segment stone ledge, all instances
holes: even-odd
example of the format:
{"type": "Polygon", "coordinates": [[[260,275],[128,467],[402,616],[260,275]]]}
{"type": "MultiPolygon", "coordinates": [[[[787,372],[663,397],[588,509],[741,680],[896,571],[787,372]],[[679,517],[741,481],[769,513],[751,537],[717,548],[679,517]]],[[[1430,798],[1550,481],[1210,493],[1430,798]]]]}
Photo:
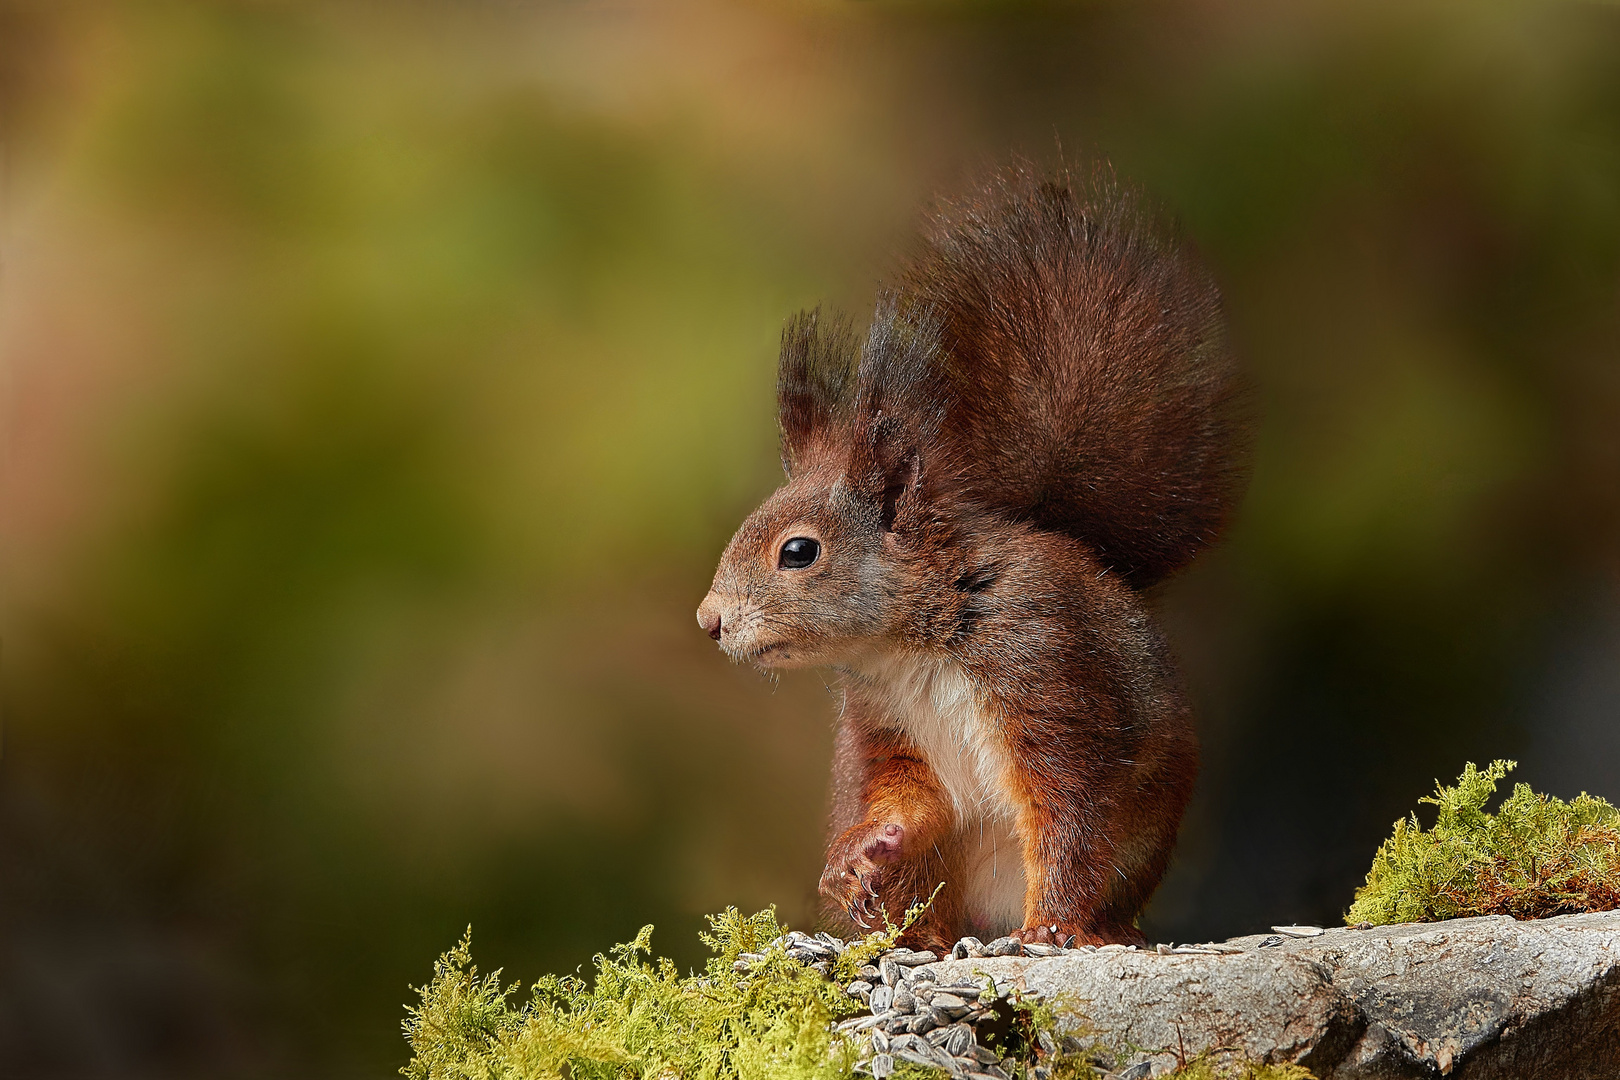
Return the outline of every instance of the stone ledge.
{"type": "Polygon", "coordinates": [[[1135,1078],[1169,1072],[1180,1049],[1190,1055],[1209,1048],[1237,1051],[1263,1063],[1301,1063],[1323,1080],[1398,1080],[1447,1076],[1467,1080],[1616,1080],[1620,1075],[1620,911],[1520,922],[1501,916],[1363,929],[1332,929],[1305,939],[1258,935],[1230,941],[1239,950],[1224,955],[1108,950],[1041,958],[1012,956],[943,961],[915,969],[950,984],[979,973],[1044,997],[1065,995],[1077,1002],[1085,1023],[1112,1045],[1142,1047],[1125,1072],[1135,1078]]]}

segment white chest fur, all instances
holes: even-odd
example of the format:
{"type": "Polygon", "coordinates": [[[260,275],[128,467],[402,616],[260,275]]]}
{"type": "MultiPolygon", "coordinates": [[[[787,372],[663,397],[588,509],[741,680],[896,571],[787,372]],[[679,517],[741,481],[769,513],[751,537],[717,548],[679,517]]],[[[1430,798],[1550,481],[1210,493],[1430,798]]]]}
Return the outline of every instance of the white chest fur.
{"type": "Polygon", "coordinates": [[[885,720],[904,732],[916,746],[945,789],[954,806],[958,836],[966,855],[963,884],[965,908],[979,930],[997,935],[1022,925],[1024,897],[1022,850],[1016,832],[1016,811],[1006,795],[1005,779],[1010,762],[1003,739],[979,692],[965,671],[951,660],[895,655],[865,666],[863,684],[886,708],[885,720]]]}

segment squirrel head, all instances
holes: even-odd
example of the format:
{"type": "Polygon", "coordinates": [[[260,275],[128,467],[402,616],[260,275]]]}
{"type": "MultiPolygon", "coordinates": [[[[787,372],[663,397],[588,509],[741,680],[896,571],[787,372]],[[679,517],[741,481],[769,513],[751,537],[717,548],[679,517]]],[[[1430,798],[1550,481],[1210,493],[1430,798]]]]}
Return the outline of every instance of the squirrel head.
{"type": "Polygon", "coordinates": [[[765,667],[796,667],[847,662],[897,634],[909,622],[908,597],[919,596],[915,570],[916,541],[925,520],[923,459],[939,422],[930,387],[937,371],[937,326],[927,312],[899,313],[892,299],[882,300],[865,343],[858,343],[844,320],[822,320],[819,311],[800,314],[785,329],[778,385],[783,464],[789,480],[748,517],[727,545],[709,592],[698,609],[698,622],[730,657],[765,667]]]}
{"type": "Polygon", "coordinates": [[[842,662],[892,631],[895,618],[894,583],[903,576],[903,561],[893,533],[883,530],[879,507],[849,486],[842,477],[820,469],[791,480],[745,520],[724,551],[711,589],[698,610],[698,622],[731,658],[765,667],[798,667],[842,662]]]}

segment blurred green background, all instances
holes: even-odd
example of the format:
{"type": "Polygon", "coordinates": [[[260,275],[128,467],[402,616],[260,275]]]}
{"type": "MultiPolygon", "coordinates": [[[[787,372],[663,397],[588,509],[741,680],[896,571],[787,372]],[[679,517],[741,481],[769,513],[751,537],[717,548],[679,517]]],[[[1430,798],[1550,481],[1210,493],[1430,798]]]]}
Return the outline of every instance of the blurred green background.
{"type": "Polygon", "coordinates": [[[863,313],[928,196],[1011,154],[1105,154],[1172,206],[1217,272],[1263,411],[1252,490],[1229,543],[1164,592],[1163,609],[1199,709],[1207,762],[1172,873],[1144,923],[1160,939],[1186,940],[1340,917],[1390,822],[1465,761],[1515,755],[1538,789],[1620,797],[1620,8],[1610,4],[1148,0],[1072,4],[912,3],[129,2],[0,0],[5,744],[0,769],[0,1072],[9,1077],[389,1076],[404,1060],[399,1007],[469,921],[480,961],[522,978],[573,967],[651,920],[661,949],[692,964],[701,914],[731,903],[805,921],[817,872],[832,703],[815,672],[771,680],[724,662],[692,620],[724,539],[777,478],[772,393],[775,338],[787,313],[825,299],[863,313]]]}

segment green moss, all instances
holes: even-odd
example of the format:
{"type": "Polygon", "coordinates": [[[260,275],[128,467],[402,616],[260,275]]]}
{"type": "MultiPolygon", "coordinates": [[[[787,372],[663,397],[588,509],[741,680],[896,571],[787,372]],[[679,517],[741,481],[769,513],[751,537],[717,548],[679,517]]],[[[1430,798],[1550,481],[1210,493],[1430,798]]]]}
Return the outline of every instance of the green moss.
{"type": "Polygon", "coordinates": [[[1394,832],[1376,854],[1364,886],[1358,890],[1345,920],[1350,923],[1418,922],[1501,913],[1521,919],[1620,908],[1620,811],[1604,800],[1583,794],[1570,803],[1532,792],[1528,785],[1518,784],[1493,815],[1484,808],[1514,762],[1498,760],[1482,771],[1470,762],[1454,787],[1437,786],[1436,796],[1420,800],[1439,808],[1434,827],[1424,831],[1415,816],[1395,823],[1394,832]]]}
{"type": "Polygon", "coordinates": [[[1315,1080],[1314,1074],[1301,1066],[1288,1064],[1268,1065],[1245,1061],[1220,1062],[1210,1055],[1202,1055],[1166,1075],[1164,1080],[1315,1080]]]}
{"type": "Polygon", "coordinates": [[[732,909],[710,919],[712,932],[702,936],[714,953],[702,973],[681,977],[669,959],[650,962],[650,925],[635,940],[596,957],[594,983],[572,976],[541,978],[520,1008],[512,1000],[518,986],[501,987],[499,972],[480,978],[471,960],[468,936],[440,959],[404,1025],[414,1056],[402,1073],[413,1080],[543,1080],[554,1077],[599,1080],[663,1077],[768,1080],[829,1080],[850,1076],[853,1056],[833,1041],[829,1023],[860,1008],[838,986],[787,957],[782,946],[769,944],[783,933],[772,909],[748,917],[732,909]],[[732,968],[743,951],[765,954],[745,976],[732,968]]]}
{"type": "MultiPolygon", "coordinates": [[[[1173,1071],[1161,1075],[1161,1080],[1316,1080],[1315,1075],[1304,1067],[1292,1064],[1263,1064],[1246,1058],[1234,1051],[1206,1050],[1193,1057],[1178,1053],[1181,1062],[1173,1071]]],[[[1081,1048],[1046,1057],[1044,1063],[1051,1067],[1050,1080],[1098,1080],[1102,1077],[1116,1075],[1145,1048],[1132,1047],[1125,1051],[1112,1050],[1102,1043],[1081,1040],[1081,1048]]],[[[1062,1040],[1065,1046],[1074,1046],[1073,1037],[1062,1040]]]]}
{"type": "Polygon", "coordinates": [[[410,1009],[403,1027],[414,1056],[401,1073],[412,1080],[639,1080],[842,1080],[853,1075],[855,1049],[831,1033],[830,1024],[863,1008],[841,990],[862,964],[888,949],[927,906],[912,907],[903,921],[850,943],[836,963],[834,983],[786,956],[774,908],[746,917],[732,907],[709,919],[711,930],[700,937],[713,953],[702,973],[681,977],[669,959],[650,960],[651,926],[644,927],[634,940],[595,957],[593,983],[576,976],[542,977],[520,1007],[512,1002],[519,985],[501,986],[499,971],[480,978],[470,956],[470,932],[435,964],[432,981],[419,989],[421,1003],[410,1009]],[[733,967],[744,952],[754,957],[743,974],[733,967]]]}

